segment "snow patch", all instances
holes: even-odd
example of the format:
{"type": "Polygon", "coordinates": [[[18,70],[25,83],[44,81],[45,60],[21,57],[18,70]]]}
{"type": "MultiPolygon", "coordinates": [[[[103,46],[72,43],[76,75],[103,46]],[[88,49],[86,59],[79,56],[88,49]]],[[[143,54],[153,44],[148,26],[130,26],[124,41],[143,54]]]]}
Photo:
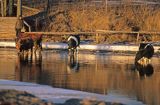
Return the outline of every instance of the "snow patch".
{"type": "Polygon", "coordinates": [[[50,101],[54,103],[64,103],[66,100],[74,98],[81,99],[85,99],[83,98],[90,99],[94,99],[107,102],[116,102],[125,104],[130,105],[143,105],[143,103],[141,102],[139,102],[134,99],[133,100],[121,95],[115,94],[102,95],[93,93],[84,92],[80,91],[70,90],[58,88],[54,88],[50,86],[44,85],[35,84],[31,83],[23,82],[14,81],[6,80],[0,80],[0,89],[13,89],[23,91],[25,91],[34,95],[42,99],[44,99],[48,101],[50,101]]]}

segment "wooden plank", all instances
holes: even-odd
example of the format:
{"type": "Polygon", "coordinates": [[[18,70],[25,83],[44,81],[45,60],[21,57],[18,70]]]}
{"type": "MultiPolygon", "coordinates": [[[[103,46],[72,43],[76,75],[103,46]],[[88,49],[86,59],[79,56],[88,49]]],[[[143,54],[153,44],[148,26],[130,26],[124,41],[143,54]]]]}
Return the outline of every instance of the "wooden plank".
{"type": "Polygon", "coordinates": [[[101,33],[107,33],[114,34],[118,33],[123,34],[139,34],[137,33],[142,34],[160,34],[160,32],[155,32],[141,31],[136,32],[132,31],[116,31],[102,30],[96,30],[96,32],[101,33]]]}
{"type": "MultiPolygon", "coordinates": [[[[32,34],[34,35],[43,34],[44,37],[47,37],[52,36],[50,37],[54,36],[52,37],[57,36],[62,36],[67,35],[65,36],[69,35],[67,36],[71,35],[75,35],[79,34],[77,35],[90,36],[95,36],[96,39],[93,40],[96,40],[98,42],[99,35],[106,35],[110,34],[114,35],[121,34],[133,34],[137,35],[137,41],[138,43],[139,35],[143,35],[144,33],[144,36],[148,34],[153,35],[160,35],[160,32],[147,32],[143,31],[137,32],[123,31],[112,31],[102,30],[104,31],[89,32],[25,32],[25,34],[32,34]]],[[[8,35],[15,34],[15,31],[14,33],[12,32],[7,31],[9,32],[2,32],[0,31],[1,38],[5,38],[6,37],[7,39],[8,35]]],[[[12,35],[13,38],[15,35],[12,35]]]]}
{"type": "MultiPolygon", "coordinates": [[[[28,6],[22,6],[22,8],[30,10],[38,13],[39,12],[41,12],[39,9],[27,7],[28,6]]],[[[17,4],[15,4],[13,5],[17,6],[17,4]]]]}
{"type": "Polygon", "coordinates": [[[83,34],[95,34],[97,32],[24,32],[27,34],[37,34],[50,35],[70,35],[83,34]]]}
{"type": "MultiPolygon", "coordinates": [[[[102,34],[103,33],[102,32],[25,32],[27,34],[35,34],[36,36],[36,34],[51,35],[75,35],[77,34],[82,35],[80,34],[84,35],[93,34],[98,34],[96,33],[102,34]]],[[[118,31],[105,31],[107,32],[103,32],[104,33],[109,34],[116,34],[114,33],[121,34],[152,34],[150,35],[156,34],[160,34],[160,32],[132,32],[118,31]]],[[[8,32],[4,32],[2,33],[6,33],[8,32]]]]}
{"type": "Polygon", "coordinates": [[[153,32],[141,31],[137,32],[129,31],[97,31],[95,32],[25,32],[27,35],[27,33],[30,34],[36,34],[51,35],[70,35],[83,34],[87,34],[85,35],[90,34],[95,34],[97,33],[102,34],[106,34],[104,33],[109,34],[150,34],[151,35],[156,34],[160,34],[160,32],[153,32]]]}

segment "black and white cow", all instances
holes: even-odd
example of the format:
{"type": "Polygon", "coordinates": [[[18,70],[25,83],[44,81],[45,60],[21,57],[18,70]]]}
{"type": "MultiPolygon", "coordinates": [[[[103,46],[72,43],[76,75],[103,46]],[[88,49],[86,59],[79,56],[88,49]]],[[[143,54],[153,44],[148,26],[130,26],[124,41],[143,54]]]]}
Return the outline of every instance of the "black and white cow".
{"type": "Polygon", "coordinates": [[[136,52],[135,63],[138,63],[142,65],[145,65],[150,63],[150,61],[154,54],[154,48],[152,44],[150,43],[140,43],[139,49],[137,53],[136,52]]]}
{"type": "Polygon", "coordinates": [[[79,52],[77,50],[77,46],[78,48],[80,45],[80,36],[78,35],[71,35],[70,37],[69,35],[68,41],[67,39],[69,53],[74,54],[75,52],[79,52]]]}

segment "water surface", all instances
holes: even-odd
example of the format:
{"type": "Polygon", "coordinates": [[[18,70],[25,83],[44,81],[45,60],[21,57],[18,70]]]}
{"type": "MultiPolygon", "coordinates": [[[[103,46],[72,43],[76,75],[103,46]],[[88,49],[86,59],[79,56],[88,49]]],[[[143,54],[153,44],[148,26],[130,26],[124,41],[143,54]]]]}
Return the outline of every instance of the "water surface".
{"type": "MultiPolygon", "coordinates": [[[[134,61],[134,53],[133,55],[105,53],[90,53],[80,52],[78,56],[75,56],[73,61],[73,58],[68,56],[68,53],[65,51],[58,51],[56,52],[51,50],[42,52],[42,56],[38,55],[39,56],[25,57],[18,57],[17,53],[15,49],[0,49],[0,79],[4,79],[22,81],[49,85],[55,87],[69,89],[84,91],[101,94],[114,96],[125,97],[129,98],[131,100],[135,100],[141,104],[152,105],[160,105],[160,65],[160,58],[156,57],[153,57],[151,65],[147,69],[139,70],[135,70],[134,61]]],[[[140,69],[143,67],[139,66],[140,69]]]]}

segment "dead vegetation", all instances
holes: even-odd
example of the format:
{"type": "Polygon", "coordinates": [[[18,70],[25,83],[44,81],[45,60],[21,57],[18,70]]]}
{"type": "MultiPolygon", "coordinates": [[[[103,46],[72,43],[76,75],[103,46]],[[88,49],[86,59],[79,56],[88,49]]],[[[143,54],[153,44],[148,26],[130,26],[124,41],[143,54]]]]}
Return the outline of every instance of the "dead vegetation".
{"type": "MultiPolygon", "coordinates": [[[[52,7],[50,7],[46,20],[46,24],[43,29],[43,31],[60,32],[93,32],[100,29],[102,30],[121,31],[141,31],[156,32],[160,30],[160,23],[159,19],[160,15],[160,10],[159,5],[132,5],[132,3],[127,0],[125,4],[114,5],[110,5],[106,6],[105,4],[97,5],[98,4],[93,4],[93,5],[81,2],[79,2],[69,5],[60,4],[56,6],[52,7]]],[[[109,37],[110,42],[111,41],[118,41],[135,40],[135,36],[133,35],[134,36],[119,35],[121,36],[117,36],[109,37]]],[[[156,41],[158,36],[154,35],[150,40],[154,40],[156,41]]],[[[105,38],[101,38],[105,41],[108,40],[107,36],[105,38]]]]}
{"type": "Polygon", "coordinates": [[[50,8],[51,10],[48,14],[48,22],[50,23],[46,29],[46,30],[51,31],[94,31],[98,29],[110,30],[114,30],[119,31],[119,30],[126,31],[126,30],[131,31],[156,31],[160,30],[160,25],[158,19],[160,15],[160,10],[158,6],[150,5],[133,5],[129,3],[115,6],[110,6],[106,7],[102,5],[103,6],[95,6],[97,5],[88,6],[84,4],[78,3],[73,5],[68,6],[64,5],[58,5],[57,8],[50,8]]]}

